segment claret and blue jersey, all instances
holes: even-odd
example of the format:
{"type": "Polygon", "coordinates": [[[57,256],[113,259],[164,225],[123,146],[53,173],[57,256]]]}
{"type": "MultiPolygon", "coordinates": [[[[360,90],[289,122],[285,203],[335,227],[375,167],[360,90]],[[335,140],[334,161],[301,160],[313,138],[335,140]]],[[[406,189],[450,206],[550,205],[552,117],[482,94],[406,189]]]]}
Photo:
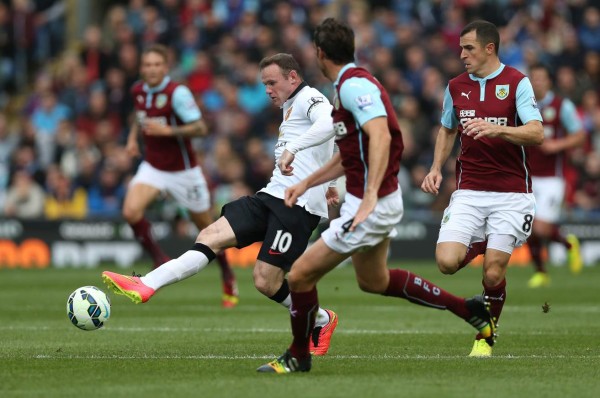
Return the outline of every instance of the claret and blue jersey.
{"type": "MultiPolygon", "coordinates": [[[[462,133],[464,123],[471,118],[480,118],[497,125],[516,127],[534,120],[542,121],[530,81],[527,77],[514,68],[502,64],[497,70],[484,78],[479,78],[465,72],[450,81],[445,92],[441,123],[446,128],[462,133]]],[[[460,134],[461,151],[457,159],[456,175],[457,181],[457,189],[467,189],[483,191],[508,192],[531,192],[531,176],[528,157],[529,147],[513,144],[503,139],[486,137],[476,140],[466,135],[460,134]]]]}
{"type": "Polygon", "coordinates": [[[398,175],[403,145],[401,133],[392,104],[386,91],[377,80],[366,70],[357,66],[353,63],[349,63],[341,69],[334,84],[336,91],[332,112],[336,141],[339,148],[346,176],[347,192],[359,198],[363,197],[368,175],[368,160],[369,136],[361,129],[363,125],[370,120],[379,117],[387,117],[388,125],[392,138],[388,166],[378,193],[379,198],[398,190],[398,175]]]}

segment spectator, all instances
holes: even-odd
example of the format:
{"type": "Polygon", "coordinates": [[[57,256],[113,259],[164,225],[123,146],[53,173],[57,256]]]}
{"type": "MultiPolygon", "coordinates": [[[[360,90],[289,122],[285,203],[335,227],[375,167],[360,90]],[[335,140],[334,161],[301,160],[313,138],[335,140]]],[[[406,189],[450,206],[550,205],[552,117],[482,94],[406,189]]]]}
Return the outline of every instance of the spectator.
{"type": "Polygon", "coordinates": [[[46,218],[50,220],[63,219],[84,219],[87,215],[87,192],[81,187],[75,189],[70,178],[61,172],[58,172],[53,186],[46,196],[44,206],[44,213],[46,218]]]}
{"type": "Polygon", "coordinates": [[[115,218],[119,217],[125,193],[125,189],[122,183],[118,170],[113,166],[107,163],[103,166],[95,183],[88,189],[88,216],[96,218],[115,218]]]}
{"type": "Polygon", "coordinates": [[[54,159],[56,146],[55,137],[61,121],[70,118],[71,112],[69,108],[63,104],[58,102],[55,92],[50,91],[42,92],[40,107],[32,114],[32,124],[35,131],[37,149],[39,156],[39,160],[42,167],[47,167],[54,159]]]}
{"type": "Polygon", "coordinates": [[[6,201],[4,207],[4,215],[8,217],[15,217],[25,219],[33,219],[41,217],[44,213],[44,203],[45,193],[41,186],[34,181],[32,177],[27,171],[19,170],[14,174],[12,183],[8,190],[6,201]]]}

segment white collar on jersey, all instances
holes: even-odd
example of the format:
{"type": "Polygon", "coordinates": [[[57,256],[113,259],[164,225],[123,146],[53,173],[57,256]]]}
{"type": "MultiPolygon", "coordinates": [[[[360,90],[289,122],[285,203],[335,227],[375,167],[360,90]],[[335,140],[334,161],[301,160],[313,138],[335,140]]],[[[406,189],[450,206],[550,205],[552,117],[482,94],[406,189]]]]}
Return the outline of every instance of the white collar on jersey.
{"type": "Polygon", "coordinates": [[[349,63],[345,65],[339,72],[335,82],[334,81],[334,86],[337,87],[341,78],[341,77],[348,69],[357,67],[358,66],[354,63],[349,63]]]}
{"type": "Polygon", "coordinates": [[[149,94],[151,94],[162,91],[170,81],[171,80],[169,76],[165,76],[165,77],[161,83],[157,86],[153,87],[149,87],[146,82],[143,85],[143,91],[149,94]]]}
{"type": "Polygon", "coordinates": [[[494,78],[495,77],[499,75],[503,70],[505,66],[503,63],[501,63],[499,68],[495,71],[493,72],[489,75],[483,78],[480,78],[475,76],[471,74],[469,74],[469,77],[472,79],[470,80],[479,81],[483,81],[494,78]]]}

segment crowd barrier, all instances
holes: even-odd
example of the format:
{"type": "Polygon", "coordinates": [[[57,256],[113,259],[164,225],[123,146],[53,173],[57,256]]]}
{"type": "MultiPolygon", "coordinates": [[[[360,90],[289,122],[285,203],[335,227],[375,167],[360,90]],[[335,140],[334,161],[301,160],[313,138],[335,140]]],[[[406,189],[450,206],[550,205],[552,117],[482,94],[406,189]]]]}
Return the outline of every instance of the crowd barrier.
{"type": "MultiPolygon", "coordinates": [[[[26,221],[14,219],[2,219],[0,223],[0,268],[44,268],[51,267],[92,268],[107,264],[113,264],[122,268],[129,268],[138,263],[150,261],[140,245],[134,238],[130,228],[125,222],[107,221],[26,221]]],[[[398,233],[391,244],[390,261],[433,261],[439,225],[438,223],[411,220],[400,223],[396,228],[398,233]]],[[[585,265],[592,266],[600,262],[600,224],[568,223],[561,227],[564,233],[573,233],[580,237],[582,255],[585,265]]],[[[159,221],[152,224],[155,237],[167,254],[175,257],[190,248],[194,241],[195,234],[178,235],[170,222],[159,221]]],[[[229,249],[226,253],[231,265],[239,267],[253,266],[260,247],[258,243],[243,249],[229,249]]],[[[553,243],[546,254],[552,263],[560,265],[566,262],[566,250],[561,246],[553,243]]],[[[527,247],[515,249],[511,261],[511,265],[526,266],[530,260],[527,247]]],[[[479,258],[474,261],[475,266],[483,261],[479,258]]]]}

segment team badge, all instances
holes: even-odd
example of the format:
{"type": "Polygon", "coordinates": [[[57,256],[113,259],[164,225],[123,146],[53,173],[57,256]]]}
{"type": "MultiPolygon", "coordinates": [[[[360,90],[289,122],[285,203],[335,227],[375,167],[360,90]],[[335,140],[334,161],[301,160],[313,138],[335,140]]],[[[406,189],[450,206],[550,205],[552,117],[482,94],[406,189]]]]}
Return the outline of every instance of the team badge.
{"type": "Polygon", "coordinates": [[[293,106],[291,106],[287,111],[285,114],[284,119],[284,121],[287,121],[293,109],[293,106]]]}
{"type": "Polygon", "coordinates": [[[553,122],[556,117],[556,112],[555,108],[551,107],[550,107],[543,109],[543,110],[542,114],[544,122],[553,122]]]}
{"type": "Polygon", "coordinates": [[[496,89],[495,93],[497,98],[501,100],[503,100],[507,98],[509,94],[509,85],[496,85],[496,89]]]}
{"type": "Polygon", "coordinates": [[[160,94],[156,96],[155,104],[156,108],[161,109],[159,108],[163,108],[166,104],[168,99],[166,94],[160,94]]]}

